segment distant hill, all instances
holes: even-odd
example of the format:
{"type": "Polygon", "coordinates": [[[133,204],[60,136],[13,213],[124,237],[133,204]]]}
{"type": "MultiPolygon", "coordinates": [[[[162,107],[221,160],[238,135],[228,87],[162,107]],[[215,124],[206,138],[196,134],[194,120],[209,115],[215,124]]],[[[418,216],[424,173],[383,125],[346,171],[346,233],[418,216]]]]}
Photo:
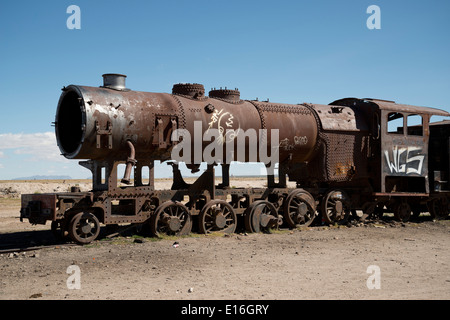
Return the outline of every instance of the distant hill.
{"type": "Polygon", "coordinates": [[[33,175],[35,176],[25,177],[15,178],[11,180],[62,180],[73,179],[69,176],[50,175],[33,175]]]}

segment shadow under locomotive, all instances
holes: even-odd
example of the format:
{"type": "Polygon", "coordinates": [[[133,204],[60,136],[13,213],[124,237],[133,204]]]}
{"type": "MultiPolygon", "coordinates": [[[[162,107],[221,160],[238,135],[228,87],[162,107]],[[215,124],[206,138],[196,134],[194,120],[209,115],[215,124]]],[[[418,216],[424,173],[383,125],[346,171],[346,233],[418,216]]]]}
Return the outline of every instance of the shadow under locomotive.
{"type": "MultiPolygon", "coordinates": [[[[48,247],[55,247],[68,244],[72,241],[66,232],[65,236],[54,230],[49,229],[47,230],[23,231],[6,233],[0,234],[0,253],[6,253],[30,251],[42,249],[48,247]]],[[[418,216],[414,216],[405,224],[400,222],[394,217],[392,213],[387,213],[382,216],[374,217],[362,221],[360,215],[352,216],[345,220],[335,224],[335,226],[358,227],[371,227],[373,224],[380,228],[380,224],[389,227],[408,226],[409,222],[418,225],[431,222],[436,220],[427,212],[423,212],[418,216]]],[[[137,224],[133,225],[127,225],[121,226],[115,225],[101,226],[99,234],[96,239],[100,241],[108,241],[113,239],[117,236],[126,237],[153,237],[148,225],[144,224],[137,224]]],[[[320,216],[317,216],[313,223],[309,227],[312,231],[317,227],[330,226],[324,223],[320,216]]],[[[239,234],[245,234],[247,230],[244,225],[244,221],[239,221],[235,232],[239,234]]],[[[192,232],[199,232],[197,217],[194,220],[192,232]]],[[[271,233],[272,229],[268,228],[264,228],[259,232],[271,233]]],[[[291,230],[285,225],[281,225],[278,230],[291,230]]],[[[448,217],[441,219],[450,219],[448,217]]]]}

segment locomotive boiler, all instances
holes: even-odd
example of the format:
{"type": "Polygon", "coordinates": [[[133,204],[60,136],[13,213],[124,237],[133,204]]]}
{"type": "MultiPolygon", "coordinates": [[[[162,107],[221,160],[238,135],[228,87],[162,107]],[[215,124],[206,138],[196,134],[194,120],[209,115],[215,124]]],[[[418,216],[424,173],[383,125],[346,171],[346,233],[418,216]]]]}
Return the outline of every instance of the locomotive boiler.
{"type": "MultiPolygon", "coordinates": [[[[310,225],[319,213],[322,221],[329,224],[345,221],[354,210],[363,210],[364,217],[382,214],[386,210],[394,213],[397,219],[407,221],[413,212],[422,212],[425,205],[435,216],[446,216],[448,212],[448,143],[444,151],[430,142],[435,131],[429,122],[432,115],[449,116],[447,112],[437,109],[397,104],[387,100],[347,98],[324,105],[306,103],[286,104],[254,100],[242,100],[237,89],[212,89],[206,96],[203,84],[175,83],[171,94],[133,91],[125,87],[125,75],[105,73],[101,87],[71,85],[64,88],[58,103],[55,124],[57,142],[63,156],[69,159],[81,159],[80,164],[92,172],[93,188],[88,192],[81,192],[75,188],[66,193],[22,195],[21,219],[27,218],[32,223],[44,223],[50,219],[55,236],[69,237],[77,243],[89,243],[99,235],[100,225],[135,224],[147,226],[154,235],[169,234],[188,234],[193,228],[205,234],[213,231],[232,232],[242,227],[251,232],[259,232],[285,224],[292,228],[302,225],[310,225]],[[231,161],[263,162],[267,168],[267,188],[231,188],[229,170],[231,161]],[[167,161],[173,168],[173,182],[171,190],[156,190],[154,184],[154,161],[167,161]],[[200,165],[206,161],[207,168],[191,185],[185,182],[179,169],[181,161],[193,172],[199,171],[200,165]],[[220,164],[222,172],[222,182],[216,185],[214,168],[220,164]],[[447,154],[447,159],[429,154],[430,150],[447,154]],[[412,116],[419,117],[421,122],[413,125],[407,120],[412,116]],[[125,163],[124,175],[118,178],[118,167],[125,163]],[[287,179],[295,182],[297,188],[287,188],[287,179]],[[398,124],[394,130],[389,127],[394,120],[398,124]],[[148,180],[143,174],[144,170],[149,173],[148,180]]],[[[448,141],[448,124],[436,128],[446,133],[448,141]]]]}

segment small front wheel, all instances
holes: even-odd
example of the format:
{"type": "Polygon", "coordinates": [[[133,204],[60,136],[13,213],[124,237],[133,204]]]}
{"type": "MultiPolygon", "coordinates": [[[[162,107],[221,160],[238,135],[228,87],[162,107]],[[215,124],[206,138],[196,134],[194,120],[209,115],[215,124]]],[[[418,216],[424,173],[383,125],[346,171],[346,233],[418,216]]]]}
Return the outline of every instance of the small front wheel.
{"type": "Polygon", "coordinates": [[[100,230],[100,223],[97,217],[93,213],[89,212],[80,212],[75,214],[71,220],[69,227],[69,234],[72,240],[80,244],[86,244],[90,243],[96,239],[99,234],[100,230]]]}

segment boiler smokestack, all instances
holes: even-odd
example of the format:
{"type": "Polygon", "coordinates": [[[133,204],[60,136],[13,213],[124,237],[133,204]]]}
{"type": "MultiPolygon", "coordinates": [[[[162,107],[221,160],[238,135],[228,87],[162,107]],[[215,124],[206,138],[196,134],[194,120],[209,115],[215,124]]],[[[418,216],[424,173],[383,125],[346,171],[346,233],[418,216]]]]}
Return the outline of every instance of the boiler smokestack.
{"type": "Polygon", "coordinates": [[[104,74],[102,75],[103,79],[103,86],[101,87],[122,91],[126,91],[130,89],[126,89],[125,82],[127,76],[122,74],[116,74],[110,73],[112,74],[104,74]]]}

